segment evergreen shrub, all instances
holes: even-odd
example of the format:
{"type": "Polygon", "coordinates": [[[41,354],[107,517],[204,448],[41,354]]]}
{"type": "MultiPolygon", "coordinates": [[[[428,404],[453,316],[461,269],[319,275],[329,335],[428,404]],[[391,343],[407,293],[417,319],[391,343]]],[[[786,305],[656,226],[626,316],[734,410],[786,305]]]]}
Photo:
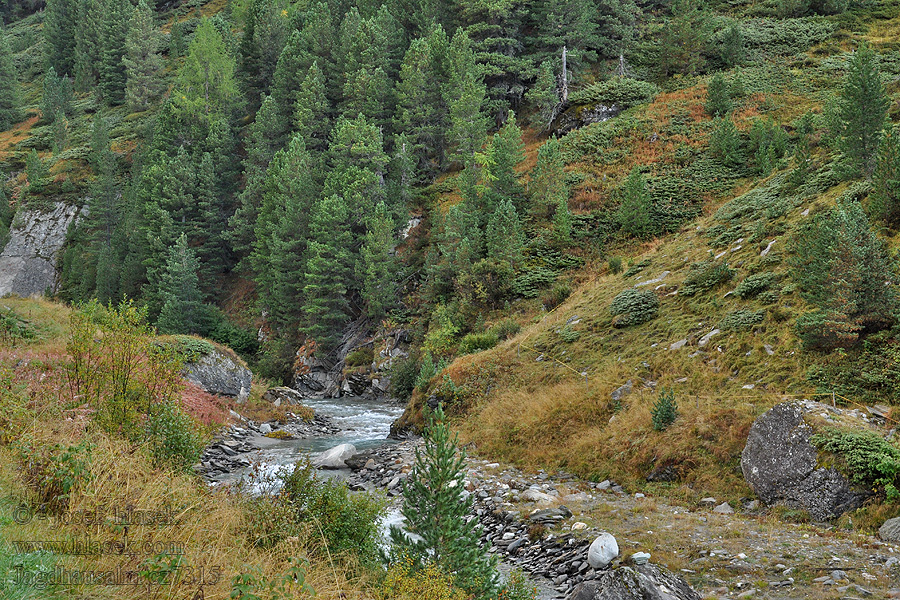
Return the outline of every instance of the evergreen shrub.
{"type": "Polygon", "coordinates": [[[613,300],[610,306],[610,312],[615,318],[613,322],[615,327],[624,327],[640,324],[651,320],[657,316],[660,304],[658,298],[652,291],[630,288],[618,294],[613,300]]]}
{"type": "Polygon", "coordinates": [[[616,77],[596,83],[580,91],[572,93],[569,98],[570,103],[578,105],[598,103],[607,106],[616,106],[620,109],[624,109],[641,104],[651,102],[659,92],[659,88],[652,83],[625,77],[616,77]]]}
{"type": "Polygon", "coordinates": [[[811,437],[810,441],[821,450],[833,453],[844,463],[844,470],[853,482],[868,486],[873,489],[883,489],[889,501],[900,501],[900,480],[900,448],[871,431],[857,431],[827,428],[811,437]]]}
{"type": "Polygon", "coordinates": [[[664,431],[678,418],[678,410],[673,389],[661,389],[659,393],[657,401],[651,409],[652,422],[654,430],[659,431],[664,431]]]}
{"type": "Polygon", "coordinates": [[[690,272],[679,290],[679,295],[688,296],[692,296],[698,293],[712,289],[721,284],[729,280],[733,277],[735,272],[724,262],[720,263],[716,263],[712,261],[706,261],[699,263],[695,263],[691,265],[690,272]]]}

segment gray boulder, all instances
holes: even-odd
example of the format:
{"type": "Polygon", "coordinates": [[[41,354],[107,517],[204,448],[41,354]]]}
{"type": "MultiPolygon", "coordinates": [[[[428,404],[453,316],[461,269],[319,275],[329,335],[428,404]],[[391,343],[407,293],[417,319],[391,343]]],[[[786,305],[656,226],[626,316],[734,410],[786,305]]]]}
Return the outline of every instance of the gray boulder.
{"type": "Polygon", "coordinates": [[[590,566],[596,569],[602,569],[607,567],[619,554],[619,550],[616,538],[607,532],[602,533],[593,541],[588,550],[587,557],[587,561],[590,566]]]}
{"type": "Polygon", "coordinates": [[[878,531],[878,537],[882,540],[888,542],[900,542],[900,516],[886,520],[878,531]]]}
{"type": "Polygon", "coordinates": [[[199,386],[209,393],[233,397],[237,398],[238,402],[244,402],[249,396],[252,380],[252,373],[235,355],[216,349],[193,362],[186,363],[184,367],[184,378],[199,386]]]}
{"type": "Polygon", "coordinates": [[[338,469],[347,468],[346,460],[355,455],[357,451],[354,445],[346,443],[334,447],[320,454],[310,462],[315,467],[323,469],[338,469]]]}
{"type": "Polygon", "coordinates": [[[279,387],[271,388],[263,394],[263,400],[271,402],[276,406],[287,405],[297,405],[302,404],[303,396],[298,392],[288,387],[279,387]]]}
{"type": "Polygon", "coordinates": [[[586,581],[576,586],[567,600],[700,600],[700,596],[680,577],[660,566],[647,564],[620,567],[605,573],[598,580],[586,581]]]}
{"type": "Polygon", "coordinates": [[[816,520],[824,521],[860,507],[870,495],[867,491],[853,487],[847,479],[834,468],[821,468],[817,466],[818,450],[809,442],[814,430],[804,419],[804,413],[831,409],[819,403],[811,402],[790,402],[777,405],[759,417],[752,426],[741,459],[742,474],[762,501],[768,504],[782,503],[792,508],[805,510],[816,520]]]}
{"type": "Polygon", "coordinates": [[[56,260],[65,241],[68,228],[79,217],[79,208],[62,203],[55,203],[49,212],[31,208],[20,208],[9,231],[9,241],[0,251],[0,297],[10,294],[26,297],[36,294],[42,294],[48,290],[55,291],[57,284],[56,260]]]}

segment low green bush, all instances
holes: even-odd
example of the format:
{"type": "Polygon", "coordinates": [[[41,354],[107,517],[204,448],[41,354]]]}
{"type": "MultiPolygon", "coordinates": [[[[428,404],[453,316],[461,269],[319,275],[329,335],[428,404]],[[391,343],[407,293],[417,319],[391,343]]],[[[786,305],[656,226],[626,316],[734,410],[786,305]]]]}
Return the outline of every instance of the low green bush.
{"type": "Polygon", "coordinates": [[[371,365],[374,359],[374,351],[372,347],[365,346],[355,349],[346,356],[345,361],[345,365],[348,367],[359,367],[371,365]]]}
{"type": "Polygon", "coordinates": [[[765,317],[765,309],[756,311],[744,309],[739,309],[729,313],[719,322],[718,327],[724,331],[735,331],[751,329],[755,325],[761,323],[765,317]]]}
{"type": "Polygon", "coordinates": [[[900,500],[900,480],[900,448],[889,442],[873,431],[856,431],[833,428],[828,428],[812,436],[810,441],[820,449],[835,454],[843,464],[841,466],[853,482],[868,486],[875,490],[883,490],[890,502],[900,500]]]}
{"type": "Polygon", "coordinates": [[[778,274],[770,272],[765,272],[752,275],[746,278],[739,283],[735,290],[735,294],[741,298],[745,299],[752,298],[769,289],[771,285],[778,281],[779,277],[778,274]]]}
{"type": "Polygon", "coordinates": [[[471,354],[492,348],[499,343],[499,336],[494,332],[490,330],[480,333],[469,333],[462,338],[458,347],[458,352],[460,355],[471,354]]]}
{"type": "Polygon", "coordinates": [[[294,517],[297,522],[308,524],[309,532],[308,539],[312,546],[334,555],[347,553],[355,554],[364,565],[376,565],[379,559],[380,523],[384,516],[385,502],[367,494],[350,494],[346,484],[332,479],[321,481],[316,477],[315,470],[308,462],[298,462],[284,480],[280,498],[294,510],[294,517]]]}
{"type": "Polygon", "coordinates": [[[419,374],[419,367],[417,361],[414,357],[409,357],[393,361],[390,368],[390,379],[391,393],[394,398],[404,401],[408,401],[411,396],[416,386],[416,381],[419,374]]]}
{"type": "Polygon", "coordinates": [[[553,288],[546,293],[542,295],[541,299],[543,307],[548,311],[552,310],[564,302],[571,294],[571,288],[569,284],[565,282],[559,282],[555,284],[553,288]]]}
{"type": "Polygon", "coordinates": [[[151,456],[158,467],[171,468],[176,471],[189,472],[192,466],[199,461],[205,443],[198,424],[173,401],[164,401],[152,407],[147,426],[147,440],[151,456]]]}
{"type": "Polygon", "coordinates": [[[574,104],[578,105],[598,103],[608,106],[614,105],[622,109],[650,102],[654,99],[659,92],[659,88],[652,83],[625,77],[616,77],[596,83],[583,90],[577,91],[570,95],[569,100],[574,104]]]}
{"type": "Polygon", "coordinates": [[[613,325],[617,327],[624,327],[640,324],[651,320],[657,316],[660,304],[658,297],[651,291],[631,288],[622,292],[615,297],[610,306],[610,313],[614,316],[613,325]]]}
{"type": "Polygon", "coordinates": [[[39,503],[51,511],[58,514],[64,512],[67,508],[71,494],[80,486],[88,482],[91,477],[90,471],[91,455],[94,446],[85,440],[66,446],[60,444],[48,445],[34,445],[28,440],[18,442],[18,455],[24,480],[37,494],[39,503]]]}
{"type": "Polygon", "coordinates": [[[521,329],[520,324],[514,319],[510,317],[502,319],[493,325],[489,330],[496,334],[499,339],[504,340],[514,337],[521,329]]]}
{"type": "Polygon", "coordinates": [[[727,262],[717,263],[711,261],[705,261],[700,263],[696,263],[691,266],[690,272],[679,290],[679,295],[688,296],[692,296],[698,293],[712,289],[721,284],[731,279],[734,275],[734,271],[728,267],[727,262]]]}
{"type": "Polygon", "coordinates": [[[664,388],[660,390],[657,401],[651,409],[652,422],[654,430],[659,431],[664,431],[677,419],[678,413],[677,403],[675,397],[674,390],[664,388]]]}

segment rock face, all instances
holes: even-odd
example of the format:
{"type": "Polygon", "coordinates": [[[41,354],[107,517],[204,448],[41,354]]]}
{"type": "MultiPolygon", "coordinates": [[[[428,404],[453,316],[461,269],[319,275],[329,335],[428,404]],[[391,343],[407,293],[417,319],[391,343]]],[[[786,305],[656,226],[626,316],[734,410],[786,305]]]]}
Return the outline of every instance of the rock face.
{"type": "Polygon", "coordinates": [[[79,217],[79,208],[62,203],[55,203],[51,211],[47,212],[26,208],[19,209],[9,233],[11,237],[0,255],[0,297],[10,294],[26,297],[36,294],[42,294],[47,290],[55,291],[58,282],[56,266],[57,255],[64,244],[68,228],[79,217]]]}
{"type": "Polygon", "coordinates": [[[263,395],[263,399],[272,403],[276,406],[287,405],[297,405],[302,404],[303,396],[297,392],[297,391],[287,387],[277,387],[268,389],[263,395]]]}
{"type": "Polygon", "coordinates": [[[576,586],[568,600],[700,600],[700,596],[681,578],[662,567],[650,564],[643,564],[631,567],[623,566],[606,573],[598,580],[585,582],[576,586]]]}
{"type": "Polygon", "coordinates": [[[185,378],[210,393],[234,397],[240,402],[244,402],[249,396],[252,379],[252,373],[249,369],[227,353],[214,348],[212,352],[202,357],[197,361],[185,364],[185,378]]]}
{"type": "Polygon", "coordinates": [[[742,453],[741,466],[745,478],[762,501],[768,504],[783,503],[790,507],[806,510],[815,520],[828,520],[861,506],[870,494],[862,490],[855,490],[845,477],[834,468],[817,468],[817,450],[809,443],[814,429],[803,419],[806,412],[830,410],[830,407],[814,402],[790,402],[777,405],[759,417],[751,428],[746,445],[742,453]]]}
{"type": "Polygon", "coordinates": [[[312,465],[318,468],[327,469],[336,469],[347,468],[346,460],[354,456],[357,452],[356,448],[352,444],[346,443],[334,447],[322,453],[311,461],[312,465]]]}

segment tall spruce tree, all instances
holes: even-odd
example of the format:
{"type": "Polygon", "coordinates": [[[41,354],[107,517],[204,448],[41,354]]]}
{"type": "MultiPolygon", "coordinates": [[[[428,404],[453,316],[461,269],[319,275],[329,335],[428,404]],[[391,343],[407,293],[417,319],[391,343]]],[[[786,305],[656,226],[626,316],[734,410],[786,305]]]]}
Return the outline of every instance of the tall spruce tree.
{"type": "Polygon", "coordinates": [[[414,540],[398,527],[392,525],[390,534],[394,547],[401,552],[407,552],[420,561],[433,563],[453,577],[454,584],[476,598],[492,598],[499,587],[496,558],[491,556],[481,542],[481,526],[477,518],[473,518],[474,497],[464,493],[465,453],[459,450],[456,436],[451,434],[440,404],[433,414],[428,416],[428,425],[424,433],[424,446],[417,450],[413,468],[403,485],[403,500],[401,511],[406,521],[406,531],[419,537],[414,540]]]}
{"type": "Polygon", "coordinates": [[[861,44],[853,54],[849,62],[847,76],[842,90],[839,96],[837,132],[840,148],[847,160],[853,175],[871,177],[876,165],[878,148],[885,124],[890,101],[883,82],[875,53],[867,44],[861,44]]]}
{"type": "Polygon", "coordinates": [[[9,43],[5,32],[0,31],[0,131],[9,129],[22,118],[20,91],[20,86],[9,43]]]}
{"type": "Polygon", "coordinates": [[[196,334],[202,331],[203,304],[197,273],[201,264],[188,244],[187,236],[182,233],[168,253],[165,269],[161,282],[162,286],[160,293],[165,299],[157,324],[162,333],[173,334],[196,334]]]}
{"type": "Polygon", "coordinates": [[[522,132],[517,123],[513,112],[509,111],[506,122],[500,130],[492,139],[487,149],[482,168],[482,175],[487,181],[491,192],[483,196],[487,198],[493,196],[497,201],[488,201],[483,208],[485,221],[489,218],[499,200],[511,200],[521,214],[525,212],[524,189],[518,180],[517,167],[525,159],[525,148],[522,138],[522,132]]]}
{"type": "Polygon", "coordinates": [[[397,289],[396,276],[398,264],[394,251],[394,222],[385,203],[380,201],[369,220],[366,235],[360,251],[360,259],[358,263],[359,272],[357,277],[361,284],[361,294],[366,304],[366,314],[377,321],[384,317],[397,303],[397,289]]]}
{"type": "Polygon", "coordinates": [[[48,0],[44,12],[43,32],[45,41],[44,47],[48,63],[56,72],[62,75],[75,75],[76,41],[77,8],[76,0],[48,0]]]}
{"type": "Polygon", "coordinates": [[[204,19],[195,33],[188,49],[188,54],[180,72],[173,95],[177,105],[191,113],[198,115],[223,114],[232,98],[237,94],[234,59],[230,56],[220,33],[209,19],[204,19]]]}
{"type": "Polygon", "coordinates": [[[102,62],[103,20],[104,11],[102,0],[77,0],[76,7],[77,19],[75,23],[75,62],[74,66],[75,88],[81,92],[90,91],[99,79],[99,68],[102,62]]]}
{"type": "Polygon", "coordinates": [[[486,254],[489,258],[499,261],[505,261],[514,267],[521,261],[524,244],[524,235],[518,214],[512,201],[508,198],[501,201],[494,212],[489,218],[485,232],[486,254]]]}
{"type": "Polygon", "coordinates": [[[335,350],[342,333],[342,328],[349,318],[348,283],[351,279],[351,237],[348,225],[348,211],[342,198],[337,195],[323,197],[313,208],[310,223],[310,236],[307,249],[305,284],[303,290],[303,311],[305,316],[300,331],[307,337],[314,340],[322,350],[329,353],[335,350]]]}
{"type": "Polygon", "coordinates": [[[883,219],[889,226],[896,227],[900,221],[900,129],[893,127],[883,135],[880,143],[876,166],[873,176],[873,189],[871,195],[871,203],[872,209],[877,218],[883,219]]]}
{"type": "Polygon", "coordinates": [[[313,62],[306,74],[297,92],[294,116],[296,131],[301,134],[310,150],[320,152],[326,149],[328,141],[328,136],[331,130],[330,107],[326,92],[324,75],[317,62],[313,62]]]}
{"type": "Polygon", "coordinates": [[[133,9],[130,0],[106,0],[104,6],[104,16],[102,26],[103,39],[102,44],[101,61],[99,69],[99,88],[106,102],[112,105],[122,104],[125,100],[126,72],[123,61],[126,53],[126,40],[133,9]]]}
{"type": "Polygon", "coordinates": [[[163,66],[162,58],[158,52],[159,42],[159,33],[154,21],[154,13],[144,0],[140,0],[133,10],[129,23],[128,31],[125,42],[125,54],[122,61],[126,71],[126,84],[125,95],[129,108],[133,111],[145,111],[152,101],[158,97],[162,91],[163,82],[159,74],[163,66]]]}
{"type": "Polygon", "coordinates": [[[481,147],[487,127],[487,122],[481,108],[486,94],[480,70],[476,64],[468,36],[464,31],[458,30],[454,36],[449,48],[449,76],[443,92],[445,102],[448,108],[450,125],[448,133],[449,142],[455,146],[453,157],[468,168],[474,167],[476,153],[481,147]]]}

